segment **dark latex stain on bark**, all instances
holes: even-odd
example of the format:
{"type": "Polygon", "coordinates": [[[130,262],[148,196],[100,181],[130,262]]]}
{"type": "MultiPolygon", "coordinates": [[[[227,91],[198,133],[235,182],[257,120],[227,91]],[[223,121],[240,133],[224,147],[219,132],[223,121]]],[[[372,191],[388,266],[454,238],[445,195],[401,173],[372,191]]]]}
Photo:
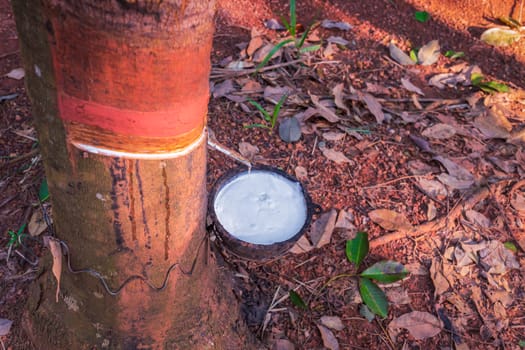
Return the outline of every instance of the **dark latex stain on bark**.
{"type": "MultiPolygon", "coordinates": [[[[122,224],[119,211],[120,208],[119,199],[122,195],[127,182],[126,175],[126,167],[124,161],[119,160],[118,158],[114,158],[110,167],[110,173],[112,181],[112,187],[110,194],[112,202],[111,209],[113,213],[113,227],[115,235],[115,241],[118,247],[118,248],[122,248],[124,243],[122,224]]],[[[129,203],[126,196],[124,203],[125,204],[129,203]]]]}
{"type": "Polygon", "coordinates": [[[133,160],[129,159],[128,161],[127,171],[129,180],[128,184],[129,202],[129,209],[128,216],[131,226],[132,236],[132,240],[135,241],[137,240],[136,231],[137,231],[136,227],[135,214],[135,202],[134,189],[133,166],[133,160]]]}
{"type": "Polygon", "coordinates": [[[167,174],[165,166],[163,167],[162,168],[162,174],[163,182],[165,190],[165,201],[164,203],[166,211],[165,222],[165,260],[168,260],[169,256],[169,243],[171,234],[170,229],[169,223],[170,219],[170,193],[167,178],[167,174]]]}
{"type": "Polygon", "coordinates": [[[151,236],[147,219],[147,216],[144,203],[144,197],[142,181],[140,174],[139,160],[135,160],[135,173],[138,187],[140,204],[141,208],[142,220],[144,228],[144,234],[146,237],[146,243],[145,247],[151,250],[151,236]]]}

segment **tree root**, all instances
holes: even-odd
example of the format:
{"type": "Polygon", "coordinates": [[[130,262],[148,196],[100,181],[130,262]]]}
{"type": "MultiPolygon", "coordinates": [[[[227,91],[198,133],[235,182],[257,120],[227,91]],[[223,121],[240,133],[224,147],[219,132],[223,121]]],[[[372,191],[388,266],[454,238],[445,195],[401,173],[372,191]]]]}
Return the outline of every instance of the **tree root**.
{"type": "Polygon", "coordinates": [[[461,203],[455,206],[447,215],[437,219],[411,228],[407,230],[399,230],[389,234],[373,239],[369,245],[371,249],[388,243],[397,240],[409,237],[417,237],[427,233],[435,232],[442,229],[447,226],[448,223],[456,221],[462,214],[466,210],[472,209],[476,204],[488,197],[490,193],[488,186],[480,188],[468,197],[461,203]]]}

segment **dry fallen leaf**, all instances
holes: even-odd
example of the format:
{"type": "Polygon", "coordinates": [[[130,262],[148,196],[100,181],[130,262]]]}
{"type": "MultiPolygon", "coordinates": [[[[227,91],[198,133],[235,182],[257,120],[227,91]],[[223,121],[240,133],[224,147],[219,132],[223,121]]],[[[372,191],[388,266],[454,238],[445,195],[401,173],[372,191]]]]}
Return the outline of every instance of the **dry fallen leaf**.
{"type": "Polygon", "coordinates": [[[295,350],[295,346],[293,343],[286,339],[280,339],[276,340],[272,347],[272,350],[295,350]]]}
{"type": "Polygon", "coordinates": [[[449,174],[440,174],[438,177],[439,180],[448,186],[454,189],[467,189],[471,187],[474,182],[474,176],[466,169],[462,167],[445,157],[437,155],[433,159],[438,161],[445,167],[449,174]]]}
{"type": "Polygon", "coordinates": [[[329,148],[325,146],[326,147],[320,147],[320,149],[323,155],[328,159],[337,163],[337,164],[348,163],[352,163],[352,161],[348,158],[341,152],[329,148]]]}
{"type": "Polygon", "coordinates": [[[239,145],[239,153],[246,158],[250,160],[252,160],[254,156],[258,153],[259,153],[259,148],[247,142],[240,142],[239,145]]]}
{"type": "Polygon", "coordinates": [[[483,135],[487,138],[499,138],[506,139],[510,137],[510,132],[512,129],[512,124],[508,120],[503,113],[494,108],[490,108],[484,113],[479,116],[474,120],[473,125],[481,131],[483,135]]]}
{"type": "Polygon", "coordinates": [[[262,35],[254,26],[251,31],[251,39],[246,50],[246,54],[250,57],[254,54],[256,50],[258,50],[263,44],[263,40],[262,35]]]}
{"type": "Polygon", "coordinates": [[[13,321],[6,319],[0,318],[0,336],[6,336],[10,331],[13,321]]]}
{"type": "Polygon", "coordinates": [[[345,137],[346,133],[338,132],[326,132],[322,134],[323,139],[327,140],[328,141],[339,141],[343,139],[345,137]]]}
{"type": "Polygon", "coordinates": [[[308,174],[307,169],[301,166],[297,166],[294,171],[295,173],[296,178],[300,181],[303,182],[308,179],[308,174]]]}
{"type": "Polygon", "coordinates": [[[340,118],[335,114],[335,112],[321,103],[319,97],[315,95],[310,94],[310,97],[313,103],[317,109],[316,108],[317,113],[328,121],[332,123],[340,122],[340,118]]]}
{"type": "Polygon", "coordinates": [[[389,45],[389,49],[390,55],[395,61],[402,65],[412,65],[416,64],[410,57],[393,43],[391,42],[389,45]]]}
{"type": "Polygon", "coordinates": [[[320,320],[320,323],[326,327],[339,331],[343,330],[344,326],[342,321],[340,317],[334,316],[322,316],[320,320]]]}
{"type": "Polygon", "coordinates": [[[322,214],[312,223],[308,234],[314,246],[318,248],[323,246],[329,243],[334,229],[337,216],[337,210],[333,209],[327,212],[322,214]]]}
{"type": "Polygon", "coordinates": [[[53,262],[52,271],[57,281],[56,298],[56,302],[60,301],[59,300],[60,286],[62,266],[62,251],[60,242],[56,239],[49,236],[44,237],[44,242],[49,248],[53,258],[53,262]]]}
{"type": "Polygon", "coordinates": [[[358,93],[359,97],[366,105],[369,110],[375,117],[378,124],[380,124],[385,120],[385,116],[382,110],[382,106],[376,98],[372,95],[368,93],[358,93]]]}
{"type": "Polygon", "coordinates": [[[443,272],[443,268],[441,261],[436,258],[435,257],[432,261],[431,267],[429,272],[435,289],[434,294],[435,297],[442,296],[446,292],[447,292],[450,287],[448,280],[444,277],[443,272]]]}
{"type": "Polygon", "coordinates": [[[401,78],[401,82],[403,87],[407,90],[418,94],[422,96],[424,96],[424,94],[420,88],[416,86],[407,79],[403,78],[401,78]]]}
{"type": "Polygon", "coordinates": [[[13,69],[5,75],[6,77],[17,80],[23,79],[25,75],[25,71],[24,68],[16,68],[14,69],[13,69]]]}
{"type": "Polygon", "coordinates": [[[416,178],[418,188],[422,190],[425,194],[434,199],[442,200],[448,196],[448,191],[446,187],[439,181],[434,180],[430,180],[423,177],[416,178]]]}
{"type": "Polygon", "coordinates": [[[33,214],[28,224],[28,231],[30,235],[34,237],[39,235],[46,230],[47,226],[42,214],[42,211],[38,209],[33,214]]]}
{"type": "Polygon", "coordinates": [[[231,79],[228,79],[222,82],[223,83],[216,84],[212,87],[211,91],[214,98],[217,98],[225,96],[230,93],[236,90],[231,79]]]}
{"type": "Polygon", "coordinates": [[[465,216],[470,222],[483,228],[489,228],[491,225],[491,221],[484,215],[474,210],[468,210],[465,212],[465,216]]]}
{"type": "Polygon", "coordinates": [[[337,21],[326,19],[321,22],[322,27],[327,29],[331,29],[335,28],[340,30],[347,31],[351,29],[352,27],[349,23],[340,21],[337,21]]]}
{"type": "Polygon", "coordinates": [[[334,334],[326,327],[322,325],[317,325],[322,337],[324,347],[330,350],[339,350],[339,344],[334,334]]]}
{"type": "Polygon", "coordinates": [[[418,62],[422,65],[431,65],[435,63],[439,59],[440,53],[440,46],[438,40],[432,40],[419,49],[418,54],[418,62]]]}
{"type": "Polygon", "coordinates": [[[305,235],[304,235],[300,237],[300,238],[295,244],[289,251],[290,252],[294,254],[300,254],[305,253],[310,251],[315,248],[314,247],[309,241],[305,235]]]}
{"type": "Polygon", "coordinates": [[[335,86],[332,90],[332,94],[334,95],[334,100],[337,107],[345,111],[347,116],[350,115],[350,111],[344,102],[344,95],[343,91],[344,89],[344,85],[345,84],[341,83],[335,86]]]}
{"type": "Polygon", "coordinates": [[[456,129],[451,125],[440,123],[438,123],[426,129],[421,133],[423,136],[435,139],[447,139],[455,135],[456,133],[456,129]]]}
{"type": "Polygon", "coordinates": [[[404,305],[409,304],[411,303],[411,299],[409,295],[407,290],[399,288],[389,288],[385,293],[388,299],[392,304],[397,305],[404,305]]]}
{"type": "Polygon", "coordinates": [[[407,329],[412,336],[417,340],[420,340],[430,338],[440,333],[442,328],[441,323],[437,317],[427,312],[413,311],[403,315],[391,321],[389,325],[389,330],[396,334],[398,333],[397,329],[402,328],[407,329]]]}
{"type": "Polygon", "coordinates": [[[375,223],[379,225],[383,228],[387,230],[393,231],[400,230],[408,230],[413,227],[403,214],[401,214],[392,210],[382,209],[376,209],[368,213],[369,218],[375,223]]]}
{"type": "Polygon", "coordinates": [[[488,247],[479,251],[480,261],[481,265],[490,273],[495,274],[503,274],[512,269],[520,269],[520,264],[516,259],[515,255],[510,252],[502,243],[496,240],[493,240],[488,243],[488,247]]]}

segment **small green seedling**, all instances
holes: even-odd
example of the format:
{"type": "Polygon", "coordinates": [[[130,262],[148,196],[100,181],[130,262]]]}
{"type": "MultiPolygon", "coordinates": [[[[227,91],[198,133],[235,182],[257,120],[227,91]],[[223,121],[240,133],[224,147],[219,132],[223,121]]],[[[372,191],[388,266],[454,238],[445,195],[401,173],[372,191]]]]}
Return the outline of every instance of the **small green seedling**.
{"type": "Polygon", "coordinates": [[[26,223],[19,228],[17,232],[15,232],[11,230],[8,231],[9,236],[9,240],[7,244],[8,248],[7,260],[9,260],[10,255],[13,248],[16,248],[20,243],[21,245],[21,239],[26,235],[22,233],[25,231],[26,223]]]}
{"type": "Polygon", "coordinates": [[[427,22],[430,18],[430,14],[428,12],[424,11],[416,11],[414,15],[415,19],[420,22],[423,23],[427,22]]]}
{"type": "Polygon", "coordinates": [[[293,304],[298,308],[305,310],[309,308],[308,307],[299,294],[293,290],[290,290],[289,295],[289,297],[292,303],[293,304]]]}
{"type": "Polygon", "coordinates": [[[283,17],[280,18],[291,37],[281,41],[275,46],[272,49],[256,67],[256,72],[257,72],[266,65],[279,50],[283,47],[288,44],[293,43],[295,48],[301,53],[315,51],[319,49],[322,45],[314,45],[306,47],[303,47],[306,39],[313,26],[313,24],[308,27],[303,33],[300,38],[297,38],[298,30],[297,21],[296,4],[296,0],[290,0],[290,20],[289,22],[283,17]]]}
{"type": "Polygon", "coordinates": [[[471,75],[471,79],[472,85],[477,87],[483,91],[488,93],[503,92],[507,92],[509,91],[509,87],[507,85],[493,81],[487,81],[483,75],[479,73],[474,73],[471,75]]]}
{"type": "Polygon", "coordinates": [[[452,51],[454,50],[449,50],[444,54],[446,58],[447,57],[451,59],[455,59],[460,58],[465,56],[465,53],[461,51],[460,52],[452,51]]]}
{"type": "Polygon", "coordinates": [[[411,49],[409,53],[409,56],[410,58],[413,62],[418,63],[418,53],[419,49],[411,49]]]}
{"type": "Polygon", "coordinates": [[[245,128],[254,128],[256,127],[269,129],[270,131],[274,129],[279,114],[282,106],[288,95],[284,94],[275,106],[273,110],[271,116],[258,102],[251,100],[249,100],[249,103],[256,107],[261,114],[263,118],[266,123],[256,123],[245,126],[245,128]]]}

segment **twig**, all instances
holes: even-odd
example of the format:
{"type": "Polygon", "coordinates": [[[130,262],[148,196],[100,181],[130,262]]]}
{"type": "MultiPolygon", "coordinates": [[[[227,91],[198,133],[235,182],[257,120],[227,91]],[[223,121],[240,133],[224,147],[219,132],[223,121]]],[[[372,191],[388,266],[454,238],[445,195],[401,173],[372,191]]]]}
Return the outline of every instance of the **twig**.
{"type": "Polygon", "coordinates": [[[370,243],[370,248],[373,248],[384,245],[393,241],[409,237],[417,237],[427,233],[438,231],[446,226],[449,221],[454,221],[460,217],[464,210],[470,209],[478,203],[486,198],[490,193],[488,187],[482,187],[475,192],[461,204],[457,205],[445,216],[435,220],[419,225],[407,230],[401,230],[373,239],[370,243]]]}
{"type": "Polygon", "coordinates": [[[6,163],[8,164],[12,164],[25,159],[33,156],[38,154],[41,151],[37,148],[34,149],[27,153],[16,157],[11,159],[6,163]]]}
{"type": "Polygon", "coordinates": [[[302,59],[298,59],[292,61],[286,62],[264,67],[258,70],[256,68],[239,70],[225,69],[213,69],[210,75],[210,79],[215,79],[227,77],[237,77],[254,73],[258,72],[262,72],[292,65],[305,61],[302,59]]]}
{"type": "Polygon", "coordinates": [[[364,189],[369,189],[381,187],[384,187],[390,184],[407,179],[416,178],[418,178],[422,176],[420,175],[408,175],[404,176],[394,179],[378,184],[375,185],[362,187],[364,189]]]}

